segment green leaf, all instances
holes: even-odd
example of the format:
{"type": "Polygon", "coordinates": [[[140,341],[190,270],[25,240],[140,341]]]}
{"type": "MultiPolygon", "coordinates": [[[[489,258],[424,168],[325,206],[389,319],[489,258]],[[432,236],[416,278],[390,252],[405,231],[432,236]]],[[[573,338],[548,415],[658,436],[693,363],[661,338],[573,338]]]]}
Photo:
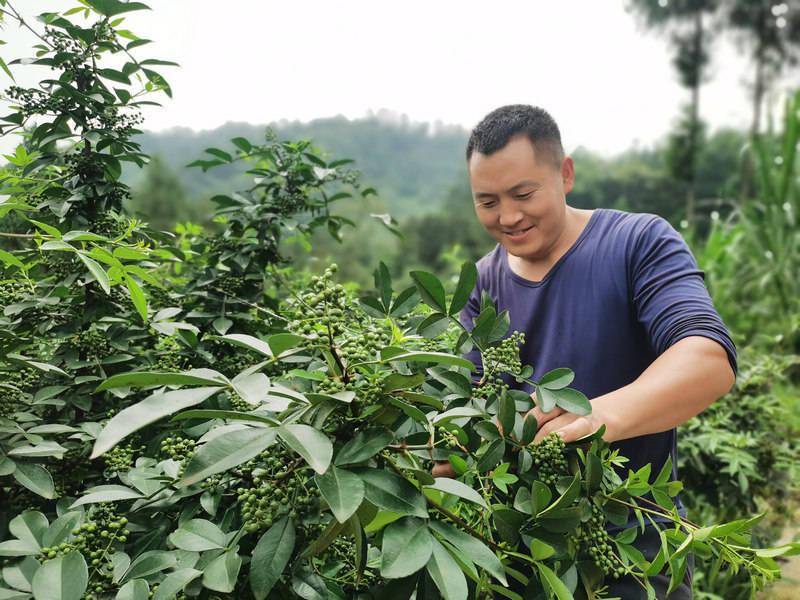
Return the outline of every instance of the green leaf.
{"type": "Polygon", "coordinates": [[[250,586],[256,600],[265,600],[273,588],[290,559],[295,547],[295,532],[293,522],[287,517],[283,517],[274,524],[259,540],[253,552],[250,567],[250,586]]]}
{"type": "Polygon", "coordinates": [[[424,521],[414,517],[405,517],[388,525],[384,531],[381,552],[381,558],[380,571],[382,576],[388,579],[396,579],[408,576],[424,568],[431,556],[433,547],[433,538],[424,521]]]}
{"type": "Polygon", "coordinates": [[[127,12],[142,10],[149,10],[148,6],[140,2],[123,2],[119,0],[86,0],[85,3],[89,5],[99,13],[108,17],[112,17],[127,12]]]}
{"type": "Polygon", "coordinates": [[[570,388],[555,390],[549,391],[556,396],[556,405],[566,411],[580,416],[584,416],[591,413],[591,405],[587,397],[580,391],[570,388]]]}
{"type": "Polygon", "coordinates": [[[540,576],[546,590],[555,595],[558,600],[573,600],[573,596],[565,585],[552,569],[541,563],[537,563],[536,565],[539,570],[540,576]]]}
{"type": "Polygon", "coordinates": [[[144,292],[136,281],[125,273],[124,278],[133,303],[138,312],[141,317],[143,322],[147,323],[147,301],[144,292]]]}
{"type": "Polygon", "coordinates": [[[365,498],[379,507],[401,515],[417,516],[423,518],[428,516],[425,499],[419,491],[411,483],[399,476],[379,469],[360,468],[352,470],[365,482],[365,498]]]}
{"type": "Polygon", "coordinates": [[[527,445],[532,443],[538,430],[538,421],[533,413],[527,413],[524,420],[522,435],[520,439],[520,444],[527,445]]]}
{"type": "Polygon", "coordinates": [[[430,362],[439,364],[463,367],[471,371],[475,371],[475,365],[470,360],[450,354],[438,352],[406,352],[393,356],[385,360],[385,362],[430,362]]]}
{"type": "Polygon", "coordinates": [[[301,336],[289,333],[278,333],[268,337],[267,342],[274,355],[275,356],[279,356],[288,350],[292,349],[305,340],[305,338],[301,336]]]}
{"type": "Polygon", "coordinates": [[[17,462],[13,475],[17,482],[38,495],[48,499],[55,499],[55,491],[53,479],[48,471],[43,467],[37,464],[31,463],[17,462]]]}
{"type": "Polygon", "coordinates": [[[417,287],[419,293],[424,302],[436,310],[443,313],[447,313],[445,291],[443,285],[436,276],[430,273],[422,271],[411,271],[410,275],[417,287]]]}
{"type": "Polygon", "coordinates": [[[32,589],[35,600],[79,600],[83,595],[88,583],[88,568],[82,555],[76,551],[71,551],[65,555],[57,557],[44,563],[36,572],[33,578],[32,589]]]}
{"type": "Polygon", "coordinates": [[[485,570],[504,585],[508,585],[503,565],[490,548],[472,536],[443,521],[430,520],[429,526],[432,530],[440,535],[466,555],[477,565],[485,570]]]}
{"type": "Polygon", "coordinates": [[[114,598],[114,600],[148,600],[150,596],[149,584],[146,580],[139,578],[127,582],[121,587],[114,598]]]}
{"type": "Polygon", "coordinates": [[[43,537],[48,528],[48,521],[44,514],[40,512],[31,510],[27,510],[13,518],[8,525],[9,531],[20,540],[40,548],[43,544],[43,537]]]}
{"type": "Polygon", "coordinates": [[[178,563],[174,552],[158,550],[153,550],[145,552],[134,559],[127,571],[122,578],[122,581],[128,581],[133,579],[140,578],[168,569],[173,568],[178,563]]]}
{"type": "Polygon", "coordinates": [[[389,270],[385,263],[381,261],[378,267],[374,272],[374,280],[376,289],[380,295],[380,300],[382,304],[382,312],[387,313],[391,304],[392,294],[392,282],[389,270]]]}
{"type": "Polygon", "coordinates": [[[212,439],[194,452],[186,467],[178,486],[183,487],[188,486],[203,480],[210,476],[233,468],[240,464],[253,458],[274,443],[277,433],[276,428],[248,428],[225,432],[212,439]]]}
{"type": "Polygon", "coordinates": [[[364,483],[358,476],[346,470],[330,466],[325,474],[314,477],[323,497],[328,504],[338,522],[343,523],[349,519],[358,509],[364,498],[364,483]]]}
{"type": "Polygon", "coordinates": [[[80,259],[89,270],[95,279],[107,295],[110,294],[111,290],[110,282],[108,276],[103,268],[97,262],[90,258],[84,253],[79,251],[77,254],[80,259]]]}
{"type": "Polygon", "coordinates": [[[73,529],[79,524],[82,519],[82,511],[72,511],[63,514],[53,522],[43,536],[42,543],[43,547],[50,547],[55,545],[59,545],[67,540],[70,536],[73,529]]]}
{"type": "Polygon", "coordinates": [[[140,498],[142,497],[142,493],[121,485],[100,485],[89,489],[87,494],[81,497],[70,506],[70,510],[83,505],[105,502],[112,502],[116,501],[140,498]]]}
{"type": "Polygon", "coordinates": [[[537,516],[539,518],[545,517],[552,512],[560,509],[569,507],[575,501],[579,494],[581,481],[579,473],[576,473],[569,485],[562,495],[558,498],[549,506],[544,510],[539,512],[537,516]]]}
{"type": "Polygon", "coordinates": [[[213,339],[225,342],[251,350],[265,357],[270,358],[274,356],[270,345],[266,342],[256,337],[244,334],[229,334],[220,336],[208,336],[213,339]]]}
{"type": "Polygon", "coordinates": [[[192,581],[202,575],[202,571],[191,568],[183,568],[170,573],[159,583],[158,588],[153,596],[153,600],[172,600],[192,581]]]}
{"type": "Polygon", "coordinates": [[[339,450],[334,461],[335,465],[340,466],[359,463],[367,460],[379,452],[389,444],[391,443],[394,437],[392,432],[387,429],[367,429],[356,433],[356,435],[339,450]]]}
{"type": "Polygon", "coordinates": [[[219,391],[219,387],[202,387],[165,392],[159,391],[140,402],[122,410],[109,420],[96,439],[92,453],[91,458],[97,458],[112,448],[120,441],[132,433],[151,423],[157,421],[178,411],[201,403],[219,391]]]}
{"type": "Polygon", "coordinates": [[[311,467],[319,474],[325,473],[329,466],[332,458],[333,448],[331,441],[326,435],[314,428],[307,425],[291,424],[276,428],[277,433],[290,448],[302,456],[311,467]]]}
{"type": "Polygon", "coordinates": [[[433,484],[424,487],[433,489],[459,497],[484,507],[488,508],[484,500],[478,492],[471,487],[455,479],[440,477],[435,479],[433,484]]]}
{"type": "Polygon", "coordinates": [[[227,542],[226,535],[218,526],[211,522],[204,519],[191,519],[183,524],[176,530],[169,535],[168,539],[170,543],[180,550],[191,551],[201,551],[224,548],[227,542]]]}
{"type": "Polygon", "coordinates": [[[538,561],[544,561],[555,553],[555,549],[550,545],[541,540],[535,538],[531,540],[530,547],[531,557],[538,561]]]}
{"type": "Polygon", "coordinates": [[[450,409],[433,417],[432,423],[437,424],[445,423],[451,420],[455,419],[477,417],[485,416],[485,413],[481,410],[469,407],[455,407],[457,408],[450,409]]]}
{"type": "Polygon", "coordinates": [[[514,399],[509,395],[504,393],[498,400],[499,404],[498,419],[505,436],[509,437],[512,435],[517,415],[514,399]]]}
{"type": "Polygon", "coordinates": [[[242,563],[242,559],[237,552],[232,550],[224,553],[212,561],[203,571],[202,585],[209,589],[223,593],[230,593],[234,590],[242,563]]]}
{"type": "Polygon", "coordinates": [[[476,284],[478,277],[477,269],[475,264],[471,262],[465,262],[462,266],[458,282],[452,298],[448,315],[452,316],[460,312],[467,303],[469,297],[476,284]]]}
{"type": "Polygon", "coordinates": [[[194,369],[176,373],[166,372],[130,372],[112,376],[107,379],[96,388],[96,392],[119,387],[145,387],[169,385],[207,385],[226,386],[229,382],[223,375],[210,369],[194,369]]]}
{"type": "Polygon", "coordinates": [[[536,398],[535,402],[542,412],[548,413],[556,407],[557,399],[555,392],[540,386],[536,386],[536,398]]]}
{"type": "Polygon", "coordinates": [[[567,387],[574,379],[574,373],[571,369],[565,368],[557,368],[545,374],[539,382],[539,385],[551,390],[558,390],[567,387]]]}
{"type": "Polygon", "coordinates": [[[433,552],[426,566],[428,572],[441,593],[444,600],[466,600],[468,596],[468,590],[465,577],[457,563],[441,543],[437,539],[432,539],[433,552]]]}

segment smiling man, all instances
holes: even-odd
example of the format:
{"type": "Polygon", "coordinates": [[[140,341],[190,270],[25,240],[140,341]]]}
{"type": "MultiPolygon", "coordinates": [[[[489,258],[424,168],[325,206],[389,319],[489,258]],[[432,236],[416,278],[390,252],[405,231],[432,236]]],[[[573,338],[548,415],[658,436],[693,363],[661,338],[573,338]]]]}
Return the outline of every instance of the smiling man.
{"type": "MultiPolygon", "coordinates": [[[[656,470],[671,456],[676,465],[676,427],[700,412],[730,389],[735,379],[736,359],[735,347],[704,286],[702,274],[681,236],[662,218],[648,214],[633,214],[609,209],[581,210],[569,206],[565,200],[575,181],[574,161],[564,153],[557,125],[544,109],[514,104],[494,110],[473,130],[465,152],[477,218],[499,244],[478,263],[479,281],[460,319],[469,329],[479,309],[481,293],[487,291],[499,310],[509,310],[511,328],[526,333],[520,359],[542,373],[557,367],[571,367],[575,373],[573,386],[590,397],[593,413],[582,418],[557,409],[546,414],[534,409],[540,427],[536,441],[554,431],[570,442],[606,426],[605,438],[631,460],[626,466],[634,470],[650,462],[656,470]]],[[[624,579],[611,585],[610,595],[636,599],[641,590],[636,583],[624,579]]],[[[658,533],[653,530],[639,536],[639,546],[646,556],[658,550],[658,533]]],[[[691,598],[690,572],[684,585],[669,598],[691,598]]],[[[653,581],[661,598],[665,596],[667,579],[653,581]]],[[[469,356],[480,370],[480,357],[475,351],[469,356]]],[[[446,474],[444,465],[433,473],[446,474]]]]}

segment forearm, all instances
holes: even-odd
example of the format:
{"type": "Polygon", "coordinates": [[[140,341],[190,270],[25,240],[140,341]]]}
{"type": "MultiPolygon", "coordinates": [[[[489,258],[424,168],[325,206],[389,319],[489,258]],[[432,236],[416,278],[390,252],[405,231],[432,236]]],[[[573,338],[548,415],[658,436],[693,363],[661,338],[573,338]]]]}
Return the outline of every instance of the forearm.
{"type": "Polygon", "coordinates": [[[610,442],[668,430],[681,424],[701,412],[717,399],[729,391],[736,379],[725,351],[719,344],[706,337],[692,336],[680,340],[663,353],[631,384],[592,400],[593,412],[598,420],[605,423],[607,429],[604,438],[610,442]]]}

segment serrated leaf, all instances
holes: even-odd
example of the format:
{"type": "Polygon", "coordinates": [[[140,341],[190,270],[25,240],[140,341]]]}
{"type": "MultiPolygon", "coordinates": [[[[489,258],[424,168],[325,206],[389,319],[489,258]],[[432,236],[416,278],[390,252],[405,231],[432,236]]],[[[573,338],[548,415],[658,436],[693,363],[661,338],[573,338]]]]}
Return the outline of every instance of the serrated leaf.
{"type": "Polygon", "coordinates": [[[420,295],[424,302],[436,310],[443,313],[447,313],[445,292],[444,288],[440,280],[433,274],[423,271],[411,271],[410,275],[415,284],[420,295]]]}

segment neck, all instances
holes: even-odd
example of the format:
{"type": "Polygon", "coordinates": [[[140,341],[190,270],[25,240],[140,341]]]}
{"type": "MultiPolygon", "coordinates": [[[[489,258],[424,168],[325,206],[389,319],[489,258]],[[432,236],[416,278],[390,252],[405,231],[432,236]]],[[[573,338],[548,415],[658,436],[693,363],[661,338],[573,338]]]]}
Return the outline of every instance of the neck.
{"type": "Polygon", "coordinates": [[[591,210],[577,209],[567,206],[564,226],[560,235],[554,242],[546,254],[539,258],[532,259],[508,254],[508,263],[513,272],[532,281],[541,281],[552,267],[575,243],[587,225],[593,211],[591,210]]]}

